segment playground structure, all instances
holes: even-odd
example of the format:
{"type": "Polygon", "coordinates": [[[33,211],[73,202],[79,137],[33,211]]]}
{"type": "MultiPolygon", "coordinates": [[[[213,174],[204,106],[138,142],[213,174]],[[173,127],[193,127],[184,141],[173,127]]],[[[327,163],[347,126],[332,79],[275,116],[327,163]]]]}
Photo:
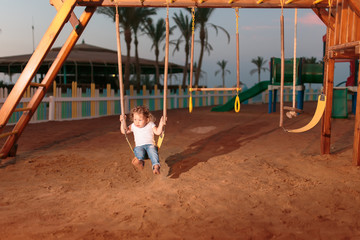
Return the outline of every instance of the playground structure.
{"type": "MultiPolygon", "coordinates": [[[[359,59],[360,55],[360,2],[356,0],[339,0],[335,1],[317,0],[269,0],[232,0],[228,1],[214,0],[205,1],[201,0],[197,1],[184,0],[170,1],[163,1],[155,0],[143,1],[91,0],[51,0],[50,2],[58,11],[48,29],[40,42],[0,111],[0,132],[2,132],[13,112],[18,111],[24,112],[12,132],[2,133],[0,137],[8,137],[0,152],[0,157],[5,158],[16,154],[16,144],[24,129],[42,100],[64,62],[89,22],[97,7],[119,6],[124,7],[140,7],[205,8],[311,8],[327,27],[329,41],[324,60],[325,66],[323,81],[325,93],[327,98],[325,111],[322,118],[321,127],[321,154],[330,154],[331,132],[331,115],[333,95],[333,85],[335,61],[339,59],[359,59]],[[55,60],[41,83],[35,83],[31,82],[62,29],[67,22],[73,26],[73,30],[68,37],[55,60]],[[27,106],[23,108],[16,108],[29,85],[39,88],[27,106]],[[79,20],[75,14],[74,9],[79,6],[86,6],[79,20]]],[[[353,150],[353,161],[355,165],[360,165],[360,108],[356,108],[353,150]]],[[[360,105],[360,99],[357,99],[357,105],[360,105]]]]}
{"type": "MultiPolygon", "coordinates": [[[[303,110],[305,83],[323,84],[323,64],[317,63],[306,63],[304,58],[296,58],[296,77],[295,86],[297,101],[296,99],[297,109],[303,110]]],[[[280,77],[281,60],[278,58],[271,58],[270,63],[270,83],[268,88],[269,92],[269,102],[268,111],[269,113],[276,112],[277,92],[280,88],[280,77]]],[[[286,59],[285,61],[284,84],[284,88],[293,88],[293,69],[294,59],[286,59]]]]}

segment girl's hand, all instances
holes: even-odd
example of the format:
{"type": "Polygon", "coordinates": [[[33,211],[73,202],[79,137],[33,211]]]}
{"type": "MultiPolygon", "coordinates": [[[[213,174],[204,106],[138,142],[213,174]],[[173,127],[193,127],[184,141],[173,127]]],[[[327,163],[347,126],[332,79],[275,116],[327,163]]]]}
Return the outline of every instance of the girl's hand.
{"type": "Polygon", "coordinates": [[[165,119],[164,116],[162,116],[160,120],[160,124],[161,123],[164,125],[166,125],[167,116],[165,119]]]}
{"type": "Polygon", "coordinates": [[[122,116],[124,115],[120,115],[120,122],[124,121],[125,119],[126,121],[126,115],[122,116]]]}

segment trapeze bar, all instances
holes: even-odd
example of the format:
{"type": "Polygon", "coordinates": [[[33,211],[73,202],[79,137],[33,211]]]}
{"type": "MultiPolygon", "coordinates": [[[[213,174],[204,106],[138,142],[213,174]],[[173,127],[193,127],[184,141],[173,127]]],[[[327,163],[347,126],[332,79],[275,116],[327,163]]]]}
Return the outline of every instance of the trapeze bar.
{"type": "Polygon", "coordinates": [[[189,88],[189,91],[224,91],[222,90],[229,91],[239,91],[242,89],[240,88],[189,88]]]}

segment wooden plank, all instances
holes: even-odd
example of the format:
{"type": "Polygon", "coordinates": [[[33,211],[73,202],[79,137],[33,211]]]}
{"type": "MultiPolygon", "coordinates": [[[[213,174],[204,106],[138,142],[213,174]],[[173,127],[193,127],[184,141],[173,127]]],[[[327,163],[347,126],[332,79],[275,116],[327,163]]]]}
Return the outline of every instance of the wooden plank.
{"type": "Polygon", "coordinates": [[[350,42],[342,44],[336,45],[329,47],[329,50],[334,51],[338,51],[352,48],[356,48],[355,47],[360,45],[360,41],[353,41],[355,42],[350,42]]]}
{"type": "Polygon", "coordinates": [[[329,59],[327,63],[325,68],[327,72],[326,77],[327,75],[327,79],[324,79],[324,87],[326,96],[327,96],[325,112],[322,118],[321,125],[321,154],[330,154],[331,134],[331,115],[332,111],[333,91],[333,82],[334,76],[335,60],[333,59],[329,59]]]}
{"type": "Polygon", "coordinates": [[[358,17],[360,17],[360,1],[358,0],[348,0],[348,2],[353,11],[357,14],[358,17]]]}
{"type": "Polygon", "coordinates": [[[322,8],[312,8],[313,11],[327,27],[330,27],[332,31],[334,31],[335,23],[335,18],[331,16],[329,22],[329,18],[328,14],[329,14],[327,10],[322,8]]]}
{"type": "MultiPolygon", "coordinates": [[[[244,8],[281,8],[280,0],[265,0],[261,2],[257,0],[240,0],[242,1],[216,0],[177,0],[173,1],[169,4],[169,7],[186,8],[186,7],[209,8],[233,8],[237,7],[244,8]]],[[[110,6],[115,7],[117,4],[122,7],[166,7],[166,0],[147,0],[143,1],[137,0],[78,0],[77,4],[81,6],[102,6],[106,7],[110,6]]],[[[309,8],[314,7],[314,0],[298,0],[288,4],[284,5],[284,8],[309,8]]],[[[328,1],[323,1],[316,4],[316,7],[321,8],[328,8],[328,1]]]]}
{"type": "MultiPolygon", "coordinates": [[[[238,88],[190,88],[189,91],[219,91],[217,90],[224,91],[236,91],[237,89],[238,88]]],[[[240,87],[238,90],[240,91],[241,89],[240,87]]]]}
{"type": "Polygon", "coordinates": [[[16,108],[15,107],[14,112],[29,111],[33,108],[29,107],[24,107],[26,108],[16,108]]]}
{"type": "Polygon", "coordinates": [[[339,38],[339,44],[347,43],[346,42],[347,35],[348,21],[348,7],[347,0],[342,0],[341,9],[340,21],[339,38]]]}
{"type": "Polygon", "coordinates": [[[360,26],[360,17],[357,15],[356,14],[354,28],[356,29],[355,36],[355,41],[360,41],[360,28],[359,30],[360,26]]]}
{"type": "Polygon", "coordinates": [[[340,25],[341,9],[340,10],[341,6],[339,8],[339,0],[336,0],[336,4],[335,25],[334,35],[332,39],[332,41],[330,41],[330,45],[328,46],[336,45],[340,44],[339,43],[340,25]]]}
{"type": "MultiPolygon", "coordinates": [[[[45,89],[38,89],[30,101],[28,107],[35,109],[38,107],[42,100],[45,95],[46,91],[51,85],[61,67],[64,62],[84,30],[96,9],[95,7],[87,7],[80,18],[80,22],[82,27],[72,31],[61,49],[58,54],[58,55],[48,71],[42,82],[46,85],[45,89]]],[[[12,147],[17,141],[26,126],[32,117],[34,110],[28,114],[23,114],[20,118],[18,122],[15,126],[13,131],[17,131],[19,134],[12,135],[7,139],[0,152],[4,156],[8,155],[12,147]]],[[[48,37],[45,33],[42,41],[51,41],[48,39],[44,39],[48,37]]],[[[55,21],[59,18],[55,17],[53,21],[55,21]]],[[[63,21],[66,20],[62,17],[63,21]]],[[[52,26],[50,24],[50,29],[52,26]]],[[[65,5],[68,1],[64,5],[65,5]]]]}
{"type": "Polygon", "coordinates": [[[350,8],[348,4],[347,5],[347,11],[346,28],[346,32],[344,40],[346,42],[350,42],[350,40],[352,29],[352,13],[353,13],[350,8]]]}
{"type": "Polygon", "coordinates": [[[4,138],[9,136],[14,135],[18,133],[17,131],[12,131],[14,132],[9,132],[0,134],[0,138],[4,138]]]}
{"type": "Polygon", "coordinates": [[[56,15],[54,19],[39,44],[23,71],[13,88],[1,109],[0,110],[0,132],[4,125],[5,126],[9,119],[14,109],[18,104],[24,93],[27,87],[37,72],[47,54],[50,50],[52,46],[64,25],[65,21],[72,11],[75,6],[76,0],[67,0],[63,7],[56,15]]]}
{"type": "Polygon", "coordinates": [[[350,22],[349,30],[350,34],[349,35],[348,42],[352,42],[355,41],[355,34],[357,30],[356,27],[356,21],[355,23],[356,18],[356,14],[352,11],[351,12],[350,22]]]}
{"type": "Polygon", "coordinates": [[[47,85],[39,83],[32,82],[31,81],[30,86],[37,87],[44,87],[47,85]]]}
{"type": "MultiPolygon", "coordinates": [[[[79,27],[79,21],[76,16],[74,12],[72,12],[70,16],[70,19],[69,20],[74,29],[77,29],[75,28],[79,27]]],[[[65,0],[50,0],[50,4],[54,6],[58,12],[60,10],[63,4],[63,1],[65,0]]]]}
{"type": "MultiPolygon", "coordinates": [[[[358,107],[356,107],[355,118],[354,136],[353,151],[353,161],[354,165],[359,166],[360,164],[360,106],[359,108],[360,100],[359,94],[356,101],[356,103],[358,107]]],[[[358,71],[358,83],[357,92],[360,93],[360,71],[358,71]]],[[[360,62],[359,65],[360,67],[360,62]]]]}

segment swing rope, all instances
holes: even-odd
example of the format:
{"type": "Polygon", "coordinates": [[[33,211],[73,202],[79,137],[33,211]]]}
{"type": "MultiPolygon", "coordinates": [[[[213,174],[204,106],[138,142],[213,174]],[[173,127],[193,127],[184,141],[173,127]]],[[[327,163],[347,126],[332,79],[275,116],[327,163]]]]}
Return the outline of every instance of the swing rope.
{"type": "Polygon", "coordinates": [[[284,93],[283,95],[284,87],[284,45],[284,18],[283,11],[285,0],[280,0],[281,8],[280,26],[281,30],[281,78],[280,85],[281,83],[280,90],[280,117],[279,126],[282,127],[283,127],[283,108],[284,106],[283,101],[284,93]]]}
{"type": "Polygon", "coordinates": [[[169,4],[168,0],[167,1],[167,7],[166,26],[166,38],[165,55],[164,74],[164,81],[163,100],[163,119],[164,123],[163,130],[161,134],[158,139],[157,146],[159,148],[161,147],[163,140],[165,136],[165,128],[167,116],[167,90],[168,72],[168,68],[169,48],[169,4]]]}
{"type": "Polygon", "coordinates": [[[191,113],[193,109],[192,92],[195,91],[206,91],[227,90],[232,90],[232,91],[236,90],[236,96],[234,108],[236,113],[240,111],[240,104],[239,91],[241,90],[240,85],[240,76],[239,63],[240,59],[239,54],[239,37],[238,24],[239,12],[238,8],[235,8],[236,18],[236,29],[237,43],[236,47],[237,51],[237,87],[231,88],[224,88],[226,87],[220,88],[194,88],[192,87],[193,83],[193,73],[194,43],[195,21],[195,10],[193,6],[191,11],[192,17],[192,29],[191,50],[190,71],[190,82],[188,87],[189,95],[189,112],[191,113]]]}
{"type": "Polygon", "coordinates": [[[297,66],[297,61],[296,57],[297,47],[297,8],[295,8],[294,19],[294,42],[293,61],[293,77],[292,96],[292,107],[283,106],[285,107],[283,108],[290,111],[286,113],[286,116],[289,118],[295,117],[297,116],[297,112],[301,113],[303,111],[299,109],[296,109],[295,104],[296,106],[296,86],[297,66]]]}
{"type": "Polygon", "coordinates": [[[297,65],[296,61],[297,45],[297,8],[295,8],[294,19],[294,51],[293,56],[294,54],[293,67],[293,94],[292,98],[293,104],[292,102],[292,107],[295,108],[296,98],[296,93],[295,89],[296,85],[296,81],[297,65]]]}
{"type": "Polygon", "coordinates": [[[240,110],[240,100],[239,96],[240,84],[240,74],[239,61],[240,63],[239,56],[239,36],[238,25],[239,27],[238,21],[239,15],[239,11],[238,7],[235,8],[236,20],[236,35],[237,43],[236,41],[237,57],[237,83],[235,104],[234,106],[235,112],[239,112],[240,110]]]}
{"type": "Polygon", "coordinates": [[[116,29],[117,47],[118,67],[118,73],[120,92],[120,102],[122,121],[126,122],[122,125],[124,126],[125,137],[128,144],[131,150],[133,151],[133,148],[127,136],[127,129],[125,112],[124,101],[124,88],[123,83],[122,64],[121,51],[120,32],[119,15],[118,10],[118,6],[116,3],[116,12],[115,19],[116,23],[115,25],[116,29]]]}
{"type": "Polygon", "coordinates": [[[192,19],[192,33],[191,44],[191,48],[190,73],[190,82],[188,87],[189,95],[189,112],[191,113],[193,109],[192,94],[192,90],[193,74],[193,70],[194,52],[194,41],[195,23],[195,9],[193,6],[191,11],[192,19]]]}

